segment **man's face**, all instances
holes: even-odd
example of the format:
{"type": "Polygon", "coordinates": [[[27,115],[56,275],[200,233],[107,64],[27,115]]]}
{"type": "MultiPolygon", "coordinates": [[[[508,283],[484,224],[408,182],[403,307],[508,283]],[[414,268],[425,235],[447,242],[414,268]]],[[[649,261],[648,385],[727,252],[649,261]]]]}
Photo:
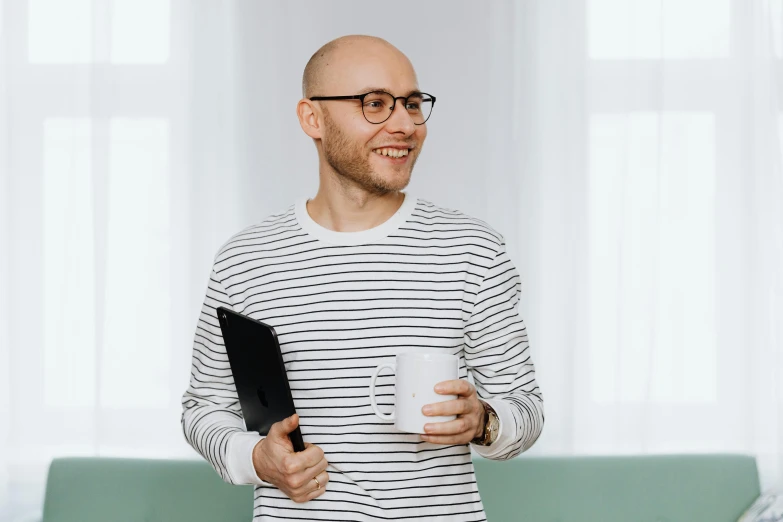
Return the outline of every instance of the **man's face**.
{"type": "MultiPolygon", "coordinates": [[[[404,106],[403,100],[398,100],[390,118],[380,124],[372,124],[365,119],[360,100],[341,100],[337,101],[320,101],[325,122],[321,142],[325,160],[340,176],[357,184],[369,192],[379,195],[404,189],[408,185],[414,165],[420,153],[427,134],[426,124],[416,126],[404,106]]],[[[397,96],[405,96],[418,89],[415,73],[407,58],[392,49],[373,45],[360,49],[353,46],[340,54],[333,64],[334,70],[342,72],[332,77],[325,88],[328,92],[317,94],[328,96],[354,95],[380,89],[397,96]]]]}

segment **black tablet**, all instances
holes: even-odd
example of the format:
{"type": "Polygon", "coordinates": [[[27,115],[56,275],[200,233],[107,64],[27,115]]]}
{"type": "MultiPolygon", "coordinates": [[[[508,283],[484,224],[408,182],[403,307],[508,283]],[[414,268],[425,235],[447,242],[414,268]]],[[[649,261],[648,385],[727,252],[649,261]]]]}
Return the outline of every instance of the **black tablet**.
{"type": "MultiPolygon", "coordinates": [[[[218,307],[217,312],[226,349],[247,431],[256,431],[262,435],[266,435],[273,424],[296,413],[276,333],[273,327],[261,322],[223,307],[218,307]]],[[[298,426],[289,436],[295,451],[304,451],[304,445],[300,429],[298,426]]]]}

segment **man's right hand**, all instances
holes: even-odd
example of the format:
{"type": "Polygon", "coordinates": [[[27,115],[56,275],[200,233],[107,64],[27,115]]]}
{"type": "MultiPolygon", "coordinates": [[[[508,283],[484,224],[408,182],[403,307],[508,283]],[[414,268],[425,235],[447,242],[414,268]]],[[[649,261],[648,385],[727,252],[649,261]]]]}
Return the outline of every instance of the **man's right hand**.
{"type": "Polygon", "coordinates": [[[252,458],[256,473],[261,479],[274,485],[297,503],[306,502],[322,495],[329,480],[324,452],[317,446],[305,442],[305,451],[295,452],[288,434],[297,428],[299,420],[298,415],[294,415],[272,425],[266,437],[257,443],[253,450],[252,458]]]}

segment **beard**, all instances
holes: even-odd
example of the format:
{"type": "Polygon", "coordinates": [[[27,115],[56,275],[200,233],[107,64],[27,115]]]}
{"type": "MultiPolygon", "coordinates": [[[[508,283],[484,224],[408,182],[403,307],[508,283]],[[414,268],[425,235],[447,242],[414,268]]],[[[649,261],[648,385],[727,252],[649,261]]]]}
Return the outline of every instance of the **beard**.
{"type": "Polygon", "coordinates": [[[400,167],[407,170],[404,176],[396,176],[390,179],[383,176],[376,172],[371,165],[369,155],[366,149],[351,139],[342,130],[324,111],[325,134],[326,138],[321,141],[325,159],[343,181],[349,181],[376,195],[383,195],[404,189],[410,181],[410,176],[418,154],[418,148],[409,151],[409,156],[410,165],[400,167]]]}

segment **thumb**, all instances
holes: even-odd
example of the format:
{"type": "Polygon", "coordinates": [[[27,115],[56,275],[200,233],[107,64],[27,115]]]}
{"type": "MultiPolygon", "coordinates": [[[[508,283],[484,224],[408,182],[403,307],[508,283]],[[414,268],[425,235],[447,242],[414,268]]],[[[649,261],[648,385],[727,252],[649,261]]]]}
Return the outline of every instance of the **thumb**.
{"type": "Polygon", "coordinates": [[[299,418],[297,414],[293,414],[293,415],[282,420],[278,422],[273,425],[271,431],[275,431],[278,436],[284,437],[286,436],[297,428],[299,424],[299,418]]]}

